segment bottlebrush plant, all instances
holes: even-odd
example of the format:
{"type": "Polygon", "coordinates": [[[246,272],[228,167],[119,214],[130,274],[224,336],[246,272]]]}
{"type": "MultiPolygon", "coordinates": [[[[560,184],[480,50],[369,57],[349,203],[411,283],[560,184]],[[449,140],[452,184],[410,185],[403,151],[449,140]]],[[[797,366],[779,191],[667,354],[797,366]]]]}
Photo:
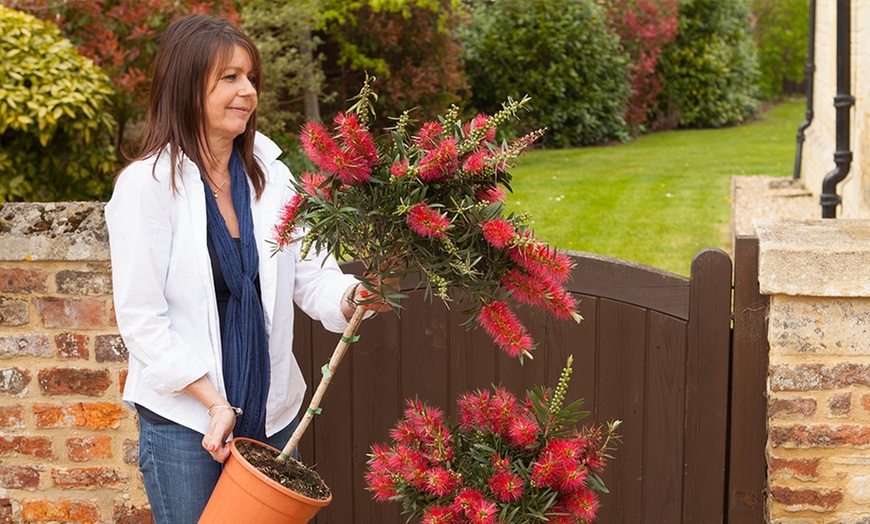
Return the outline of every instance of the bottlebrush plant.
{"type": "Polygon", "coordinates": [[[512,357],[530,356],[535,342],[510,308],[509,300],[541,307],[562,319],[581,320],[574,298],[562,285],[570,277],[571,259],[535,237],[527,224],[529,217],[506,212],[503,196],[511,181],[509,171],[515,160],[544,133],[543,129],[510,141],[496,142],[496,127],[515,117],[530,99],[505,102],[503,110],[492,116],[481,114],[463,123],[455,106],[437,120],[424,123],[412,133],[410,111],[402,114],[387,134],[376,138],[367,127],[376,97],[368,78],[351,109],[335,118],[333,131],[317,121],[306,124],[301,135],[303,148],[318,170],[301,174],[292,182],[297,192],[285,208],[275,232],[277,250],[299,241],[303,257],[312,249],[331,252],[338,259],[359,259],[365,267],[364,285],[398,309],[403,295],[385,284],[416,273],[428,296],[455,302],[512,357]]]}
{"type": "Polygon", "coordinates": [[[554,392],[537,386],[528,392],[522,401],[503,388],[463,394],[458,401],[459,423],[452,426],[440,409],[415,399],[408,401],[404,416],[391,431],[392,445],[376,444],[370,450],[366,481],[376,500],[401,502],[404,512],[426,524],[488,524],[517,522],[586,523],[594,521],[599,505],[597,491],[607,492],[600,478],[610,448],[618,439],[619,420],[602,427],[574,428],[589,413],[581,411],[582,399],[563,407],[572,362],[571,356],[554,392]]]}

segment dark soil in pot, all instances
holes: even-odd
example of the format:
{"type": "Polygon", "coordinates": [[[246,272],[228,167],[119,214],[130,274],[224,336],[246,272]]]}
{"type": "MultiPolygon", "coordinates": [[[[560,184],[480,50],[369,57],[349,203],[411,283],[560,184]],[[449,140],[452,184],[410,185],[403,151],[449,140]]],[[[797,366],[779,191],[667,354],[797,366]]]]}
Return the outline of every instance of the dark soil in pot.
{"type": "Polygon", "coordinates": [[[294,459],[284,460],[278,460],[274,450],[248,441],[240,441],[236,443],[236,447],[241,456],[255,468],[274,481],[295,492],[313,499],[324,500],[330,496],[330,491],[318,473],[294,459]]]}

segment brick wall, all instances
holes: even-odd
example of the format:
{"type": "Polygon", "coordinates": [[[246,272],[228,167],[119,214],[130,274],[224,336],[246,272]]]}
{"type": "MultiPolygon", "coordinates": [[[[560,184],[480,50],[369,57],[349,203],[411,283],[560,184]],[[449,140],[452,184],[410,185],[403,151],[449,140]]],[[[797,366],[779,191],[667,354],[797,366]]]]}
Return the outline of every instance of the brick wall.
{"type": "Polygon", "coordinates": [[[126,371],[126,352],[114,321],[108,245],[101,203],[0,204],[0,522],[140,523],[152,521],[137,465],[137,432],[135,415],[120,403],[126,371]]]}
{"type": "Polygon", "coordinates": [[[870,522],[870,393],[870,220],[818,220],[785,222],[772,221],[755,223],[760,242],[759,282],[763,293],[772,295],[769,316],[770,366],[768,384],[768,507],[771,522],[779,524],[856,524],[870,522]]]}

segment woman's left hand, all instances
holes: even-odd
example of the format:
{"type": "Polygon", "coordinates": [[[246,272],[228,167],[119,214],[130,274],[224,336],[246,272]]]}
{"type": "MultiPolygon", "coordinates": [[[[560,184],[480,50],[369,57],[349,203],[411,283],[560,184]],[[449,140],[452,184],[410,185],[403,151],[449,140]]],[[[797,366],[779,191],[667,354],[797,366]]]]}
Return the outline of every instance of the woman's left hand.
{"type": "Polygon", "coordinates": [[[225,462],[230,454],[230,447],[227,440],[235,425],[236,419],[236,415],[234,411],[230,409],[215,409],[212,414],[208,429],[203,438],[202,445],[212,456],[215,460],[221,463],[225,462]]]}

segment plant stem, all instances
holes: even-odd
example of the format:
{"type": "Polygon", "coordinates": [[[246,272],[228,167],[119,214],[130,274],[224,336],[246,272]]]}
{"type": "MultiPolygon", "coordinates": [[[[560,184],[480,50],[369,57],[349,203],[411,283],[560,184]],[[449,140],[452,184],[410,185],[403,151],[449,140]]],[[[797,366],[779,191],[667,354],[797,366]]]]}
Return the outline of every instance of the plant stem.
{"type": "Polygon", "coordinates": [[[286,460],[297,446],[319,408],[324,395],[331,382],[334,373],[351,343],[366,311],[363,305],[358,305],[330,359],[328,366],[328,372],[324,372],[317,388],[305,413],[291,437],[276,460],[286,460]]]}

